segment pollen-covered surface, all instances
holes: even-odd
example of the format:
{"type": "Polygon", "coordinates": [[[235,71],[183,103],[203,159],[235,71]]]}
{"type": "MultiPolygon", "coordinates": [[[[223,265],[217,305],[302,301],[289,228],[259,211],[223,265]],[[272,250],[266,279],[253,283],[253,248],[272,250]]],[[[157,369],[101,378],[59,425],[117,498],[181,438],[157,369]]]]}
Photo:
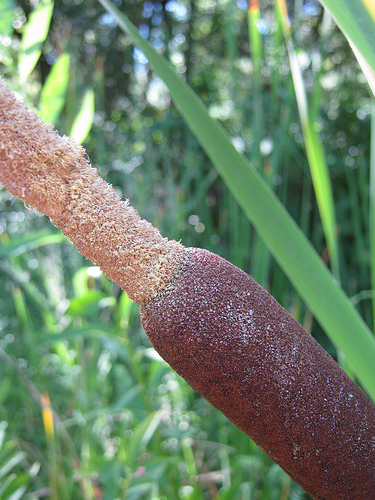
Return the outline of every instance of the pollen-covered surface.
{"type": "Polygon", "coordinates": [[[141,219],[136,210],[118,197],[111,186],[101,179],[85,158],[85,151],[69,138],[59,136],[50,125],[46,125],[38,119],[36,113],[17,100],[15,96],[0,78],[0,181],[13,194],[40,212],[47,215],[72,241],[81,253],[101,268],[107,276],[125,290],[134,302],[140,302],[152,298],[175,274],[183,258],[184,248],[180,243],[162,238],[159,231],[146,221],[141,219]]]}
{"type": "Polygon", "coordinates": [[[141,315],[144,328],[156,350],[188,383],[252,438],[266,453],[298,482],[313,498],[339,500],[357,500],[375,498],[375,406],[307,332],[259,285],[246,274],[225,260],[207,251],[198,249],[186,249],[184,262],[179,272],[157,297],[141,306],[141,315]]]}

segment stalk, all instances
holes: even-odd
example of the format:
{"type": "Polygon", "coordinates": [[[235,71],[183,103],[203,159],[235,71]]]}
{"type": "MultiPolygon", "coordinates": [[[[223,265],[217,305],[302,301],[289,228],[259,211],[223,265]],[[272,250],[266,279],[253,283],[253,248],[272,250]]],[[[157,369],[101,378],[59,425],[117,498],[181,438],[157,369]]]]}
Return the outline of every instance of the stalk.
{"type": "Polygon", "coordinates": [[[76,145],[71,138],[59,136],[50,125],[46,125],[38,118],[36,113],[17,100],[4,82],[0,80],[0,181],[14,195],[31,207],[44,214],[67,235],[81,253],[102,269],[103,273],[122,288],[134,302],[140,303],[156,296],[157,292],[177,271],[183,258],[184,248],[180,243],[163,238],[158,230],[140,217],[135,209],[117,196],[112,186],[99,177],[97,170],[88,163],[84,149],[76,145]]]}

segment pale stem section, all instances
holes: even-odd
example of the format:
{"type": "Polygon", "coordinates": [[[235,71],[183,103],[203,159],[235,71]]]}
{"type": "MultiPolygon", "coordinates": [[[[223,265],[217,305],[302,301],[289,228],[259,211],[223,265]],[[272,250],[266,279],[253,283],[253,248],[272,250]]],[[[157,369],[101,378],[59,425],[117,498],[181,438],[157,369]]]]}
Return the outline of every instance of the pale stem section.
{"type": "Polygon", "coordinates": [[[38,211],[46,215],[67,235],[82,254],[100,267],[107,276],[125,290],[134,302],[141,303],[154,297],[175,274],[182,263],[184,248],[180,243],[163,238],[158,230],[140,217],[135,209],[116,195],[112,186],[99,177],[97,171],[87,162],[84,149],[76,145],[71,138],[59,136],[50,125],[46,125],[12,93],[0,78],[0,181],[13,194],[38,211]]]}

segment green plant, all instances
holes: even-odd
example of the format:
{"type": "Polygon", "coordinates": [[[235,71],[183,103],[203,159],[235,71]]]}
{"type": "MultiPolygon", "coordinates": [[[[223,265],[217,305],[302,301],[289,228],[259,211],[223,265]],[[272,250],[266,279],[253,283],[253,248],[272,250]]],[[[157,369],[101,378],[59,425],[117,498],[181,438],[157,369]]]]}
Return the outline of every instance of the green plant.
{"type": "Polygon", "coordinates": [[[38,473],[40,465],[36,462],[29,464],[27,458],[27,453],[20,451],[16,442],[11,439],[6,440],[6,433],[7,423],[3,421],[0,424],[0,497],[5,500],[18,500],[24,497],[25,492],[26,492],[31,481],[38,473]]]}

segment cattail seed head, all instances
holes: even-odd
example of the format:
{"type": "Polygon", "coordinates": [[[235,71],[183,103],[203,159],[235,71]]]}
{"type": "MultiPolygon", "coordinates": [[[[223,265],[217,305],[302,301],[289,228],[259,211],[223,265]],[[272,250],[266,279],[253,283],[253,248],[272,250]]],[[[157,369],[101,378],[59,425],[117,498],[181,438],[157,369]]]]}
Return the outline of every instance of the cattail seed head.
{"type": "Polygon", "coordinates": [[[184,248],[180,243],[163,238],[158,230],[140,217],[135,209],[117,196],[113,188],[98,176],[97,170],[88,163],[83,148],[76,145],[71,138],[59,136],[50,125],[44,124],[37,116],[35,111],[27,108],[0,79],[0,181],[13,194],[35,209],[49,216],[52,222],[68,236],[80,252],[101,268],[108,277],[126,291],[134,302],[140,303],[155,296],[160,288],[171,279],[178,269],[183,258],[184,248]]]}

